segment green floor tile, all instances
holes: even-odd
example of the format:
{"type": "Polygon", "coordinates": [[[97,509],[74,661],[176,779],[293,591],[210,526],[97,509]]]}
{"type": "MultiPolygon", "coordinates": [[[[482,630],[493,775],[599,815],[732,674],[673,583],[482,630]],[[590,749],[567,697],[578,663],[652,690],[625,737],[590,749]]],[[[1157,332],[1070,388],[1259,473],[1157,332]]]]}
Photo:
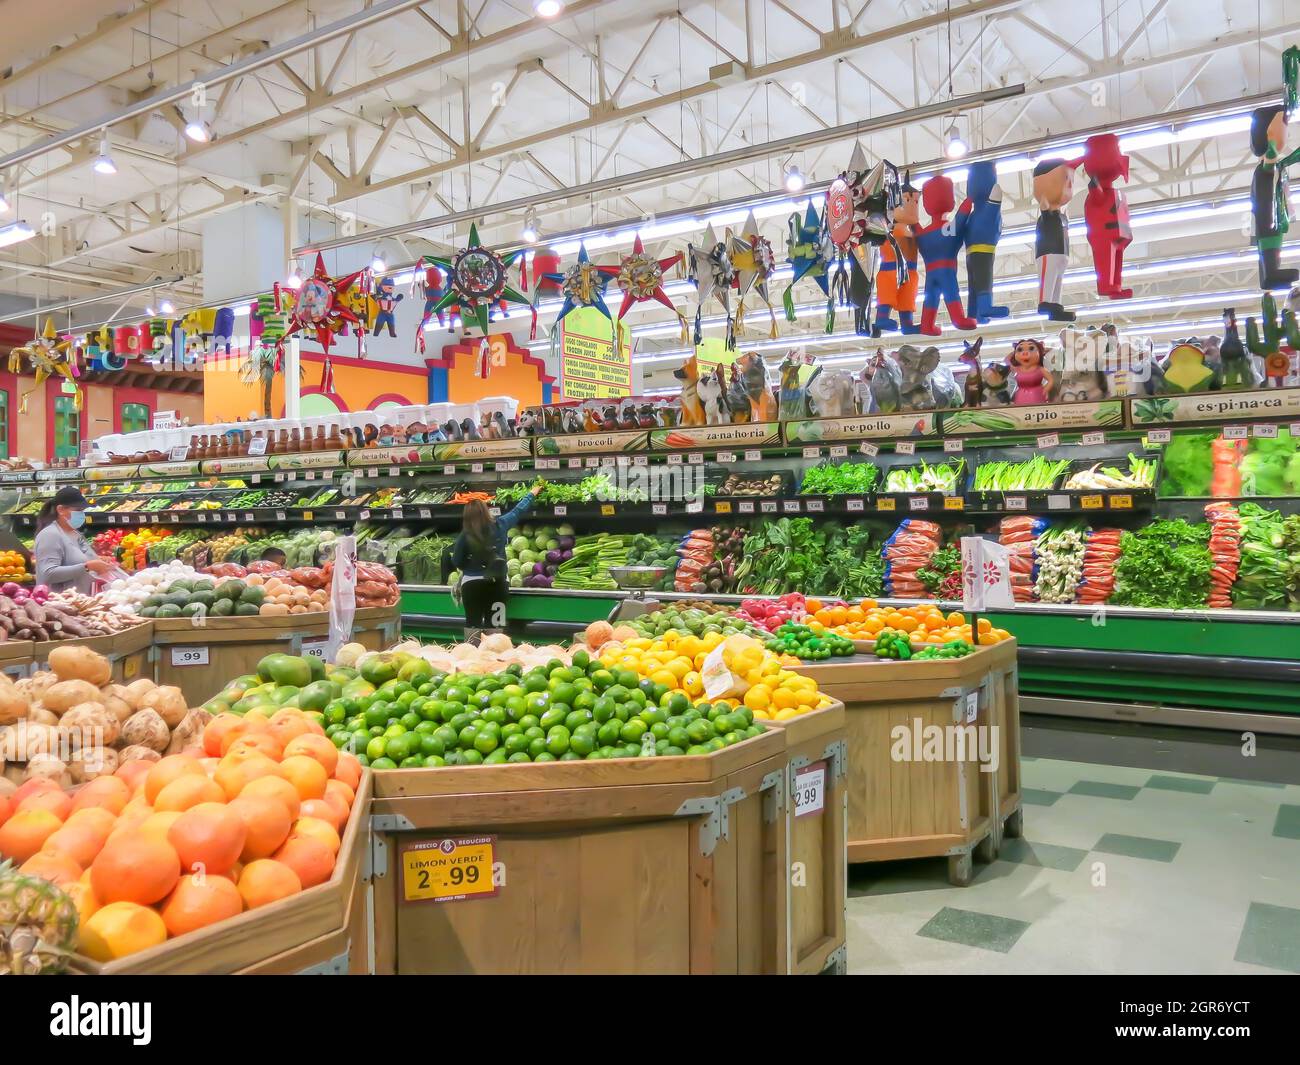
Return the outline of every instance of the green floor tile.
{"type": "Polygon", "coordinates": [[[998,860],[1062,871],[1074,871],[1089,852],[1081,849],[1027,840],[1022,838],[1004,838],[999,850],[998,860]]]}
{"type": "Polygon", "coordinates": [[[1161,775],[1154,775],[1146,782],[1145,787],[1158,790],[1173,791],[1200,794],[1208,794],[1214,789],[1215,781],[1184,777],[1161,775]]]}
{"type": "Polygon", "coordinates": [[[1141,789],[1137,786],[1087,780],[1077,781],[1070,789],[1068,793],[1116,799],[1130,800],[1136,796],[1141,789]]]}
{"type": "Polygon", "coordinates": [[[1022,802],[1030,805],[1051,806],[1060,798],[1063,793],[1033,788],[1022,788],[1022,802]]]}
{"type": "Polygon", "coordinates": [[[1300,839],[1300,805],[1282,804],[1279,809],[1272,835],[1287,839],[1300,839]]]}
{"type": "Polygon", "coordinates": [[[1003,953],[1009,952],[1029,926],[1028,922],[948,907],[944,907],[916,933],[925,937],[1003,953]]]}
{"type": "Polygon", "coordinates": [[[1235,956],[1236,961],[1259,965],[1300,975],[1300,910],[1256,902],[1251,902],[1235,956]]]}
{"type": "Polygon", "coordinates": [[[1218,782],[1256,787],[1274,789],[1284,789],[1286,785],[1278,782],[1232,778],[1224,778],[1220,777],[1218,782]]]}
{"type": "Polygon", "coordinates": [[[1162,862],[1172,862],[1181,846],[1178,842],[1112,833],[1106,833],[1092,849],[1097,852],[1119,855],[1162,862]]]}

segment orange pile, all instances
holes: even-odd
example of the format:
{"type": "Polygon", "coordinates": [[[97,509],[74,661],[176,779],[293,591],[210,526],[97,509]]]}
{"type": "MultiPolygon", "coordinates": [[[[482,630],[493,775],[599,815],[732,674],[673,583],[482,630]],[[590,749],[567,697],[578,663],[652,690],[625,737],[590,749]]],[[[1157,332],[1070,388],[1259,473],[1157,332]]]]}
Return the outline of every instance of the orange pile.
{"type": "MultiPolygon", "coordinates": [[[[934,604],[921,604],[899,608],[878,606],[874,600],[865,599],[854,605],[827,603],[809,598],[804,605],[810,616],[806,623],[816,631],[820,626],[850,639],[872,641],[881,630],[887,628],[909,633],[912,644],[939,644],[960,639],[971,643],[971,627],[962,613],[954,612],[946,615],[934,604]]],[[[1005,629],[995,628],[987,618],[980,617],[978,624],[981,645],[995,644],[1009,638],[1011,634],[1005,629]]]]}
{"type": "Polygon", "coordinates": [[[337,750],[317,723],[300,710],[282,707],[269,718],[253,710],[242,716],[222,713],[206,726],[202,748],[151,761],[133,760],[67,794],[50,780],[32,779],[0,801],[0,858],[13,858],[22,872],[51,880],[71,896],[80,913],[80,952],[100,961],[114,960],[329,880],[363,769],[355,757],[337,750]]]}

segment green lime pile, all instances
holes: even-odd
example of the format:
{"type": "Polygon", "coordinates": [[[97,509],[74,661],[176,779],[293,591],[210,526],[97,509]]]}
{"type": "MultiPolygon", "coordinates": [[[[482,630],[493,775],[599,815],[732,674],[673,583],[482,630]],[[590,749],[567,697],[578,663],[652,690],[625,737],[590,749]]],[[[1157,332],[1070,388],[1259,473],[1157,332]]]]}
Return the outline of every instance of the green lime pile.
{"type": "Polygon", "coordinates": [[[685,695],[626,670],[609,670],[582,651],[576,651],[570,666],[557,659],[525,672],[517,663],[494,675],[442,674],[421,658],[397,653],[375,656],[362,663],[359,678],[322,709],[326,734],[338,748],[353,751],[364,765],[380,769],[706,754],[759,735],[763,730],[748,708],[702,702],[693,705],[685,695]],[[372,687],[362,694],[360,685],[372,687]]]}
{"type": "Polygon", "coordinates": [[[327,665],[320,658],[274,653],[261,658],[256,668],[256,673],[237,677],[203,706],[213,714],[230,712],[242,715],[255,709],[269,717],[282,707],[291,707],[310,712],[324,725],[323,712],[326,706],[346,696],[356,696],[374,690],[373,686],[359,679],[356,671],[327,665]]]}
{"type": "Polygon", "coordinates": [[[878,657],[905,660],[913,658],[909,634],[893,629],[885,628],[876,634],[875,641],[875,653],[878,657]]]}
{"type": "Polygon", "coordinates": [[[974,650],[973,645],[963,640],[953,640],[940,645],[930,645],[913,654],[913,659],[923,660],[960,658],[972,654],[974,650]]]}
{"type": "Polygon", "coordinates": [[[699,636],[714,632],[727,636],[735,634],[743,634],[766,640],[768,634],[750,622],[735,615],[731,608],[706,603],[688,605],[671,604],[655,611],[644,614],[625,622],[642,637],[652,639],[665,635],[668,631],[699,636]]]}
{"type": "Polygon", "coordinates": [[[818,633],[806,625],[788,622],[778,627],[770,638],[764,642],[768,651],[793,655],[808,661],[826,660],[832,657],[852,656],[856,651],[853,641],[828,631],[818,633]]]}
{"type": "Polygon", "coordinates": [[[183,579],[172,580],[166,592],[156,592],[145,600],[139,612],[142,617],[165,619],[199,615],[216,616],[257,616],[265,597],[264,589],[236,579],[225,579],[218,582],[204,578],[191,581],[183,579]]]}

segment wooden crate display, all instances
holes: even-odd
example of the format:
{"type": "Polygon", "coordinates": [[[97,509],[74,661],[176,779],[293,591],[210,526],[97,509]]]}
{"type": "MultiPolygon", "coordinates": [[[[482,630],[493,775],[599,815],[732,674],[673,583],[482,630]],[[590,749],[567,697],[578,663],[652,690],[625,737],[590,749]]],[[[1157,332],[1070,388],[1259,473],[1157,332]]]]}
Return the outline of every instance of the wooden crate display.
{"type": "Polygon", "coordinates": [[[783,786],[785,763],[784,736],[775,730],[709,755],[387,771],[377,773],[373,829],[376,973],[775,973],[785,970],[778,931],[787,906],[783,786]],[[495,895],[442,902],[407,898],[419,894],[418,867],[442,839],[462,841],[451,853],[470,853],[466,840],[490,838],[495,895]]]}
{"type": "Polygon", "coordinates": [[[357,609],[354,618],[352,641],[363,645],[367,650],[380,651],[390,647],[398,642],[400,634],[400,612],[397,606],[390,607],[366,607],[357,609]]]}
{"type": "Polygon", "coordinates": [[[152,667],[150,663],[150,652],[153,642],[153,621],[146,621],[115,634],[35,643],[30,644],[34,670],[44,670],[51,651],[61,646],[81,646],[100,653],[108,659],[112,668],[111,683],[128,684],[142,677],[152,677],[152,667]]]}
{"type": "Polygon", "coordinates": [[[786,971],[792,974],[818,974],[829,968],[842,973],[846,968],[846,946],[848,766],[845,707],[838,702],[829,708],[771,723],[785,734],[788,760],[785,813],[789,843],[788,916],[782,925],[782,952],[786,959],[786,971]]]}
{"type": "Polygon", "coordinates": [[[72,969],[89,975],[222,975],[240,973],[289,973],[317,968],[323,973],[343,966],[345,972],[363,973],[369,970],[366,910],[366,884],[372,773],[366,769],[358,787],[333,874],[327,882],[285,898],[113,962],[101,963],[75,954],[72,969]]]}
{"type": "Polygon", "coordinates": [[[35,645],[32,641],[8,640],[0,643],[0,671],[15,679],[28,675],[31,671],[34,663],[34,649],[35,645]]]}
{"type": "Polygon", "coordinates": [[[950,879],[958,885],[970,882],[973,854],[991,861],[1001,837],[1002,808],[1019,804],[1019,750],[1017,701],[1007,697],[1008,686],[1014,691],[1015,642],[1010,640],[960,659],[901,661],[860,657],[846,662],[809,664],[798,669],[816,679],[824,693],[845,703],[848,756],[848,861],[855,862],[947,856],[950,879]],[[990,750],[981,761],[980,739],[987,746],[997,735],[996,772],[982,771],[995,763],[990,750]]]}
{"type": "Polygon", "coordinates": [[[329,621],[323,612],[309,614],[248,617],[206,617],[202,625],[194,626],[189,619],[154,620],[155,679],[160,684],[176,685],[181,688],[191,706],[201,705],[235,677],[254,672],[259,661],[266,655],[278,652],[295,655],[303,653],[304,644],[325,640],[329,621]]]}

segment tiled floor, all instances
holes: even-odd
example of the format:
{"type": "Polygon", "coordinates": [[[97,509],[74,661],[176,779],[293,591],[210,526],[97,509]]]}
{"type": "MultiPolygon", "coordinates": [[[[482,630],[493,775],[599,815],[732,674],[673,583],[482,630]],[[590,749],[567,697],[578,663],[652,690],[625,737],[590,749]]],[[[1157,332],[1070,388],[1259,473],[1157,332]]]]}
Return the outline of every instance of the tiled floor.
{"type": "Polygon", "coordinates": [[[1037,758],[1024,760],[1024,840],[1006,840],[996,862],[977,866],[973,882],[963,889],[948,885],[944,860],[852,866],[849,875],[848,970],[863,973],[1300,973],[1300,786],[1037,758]]]}

